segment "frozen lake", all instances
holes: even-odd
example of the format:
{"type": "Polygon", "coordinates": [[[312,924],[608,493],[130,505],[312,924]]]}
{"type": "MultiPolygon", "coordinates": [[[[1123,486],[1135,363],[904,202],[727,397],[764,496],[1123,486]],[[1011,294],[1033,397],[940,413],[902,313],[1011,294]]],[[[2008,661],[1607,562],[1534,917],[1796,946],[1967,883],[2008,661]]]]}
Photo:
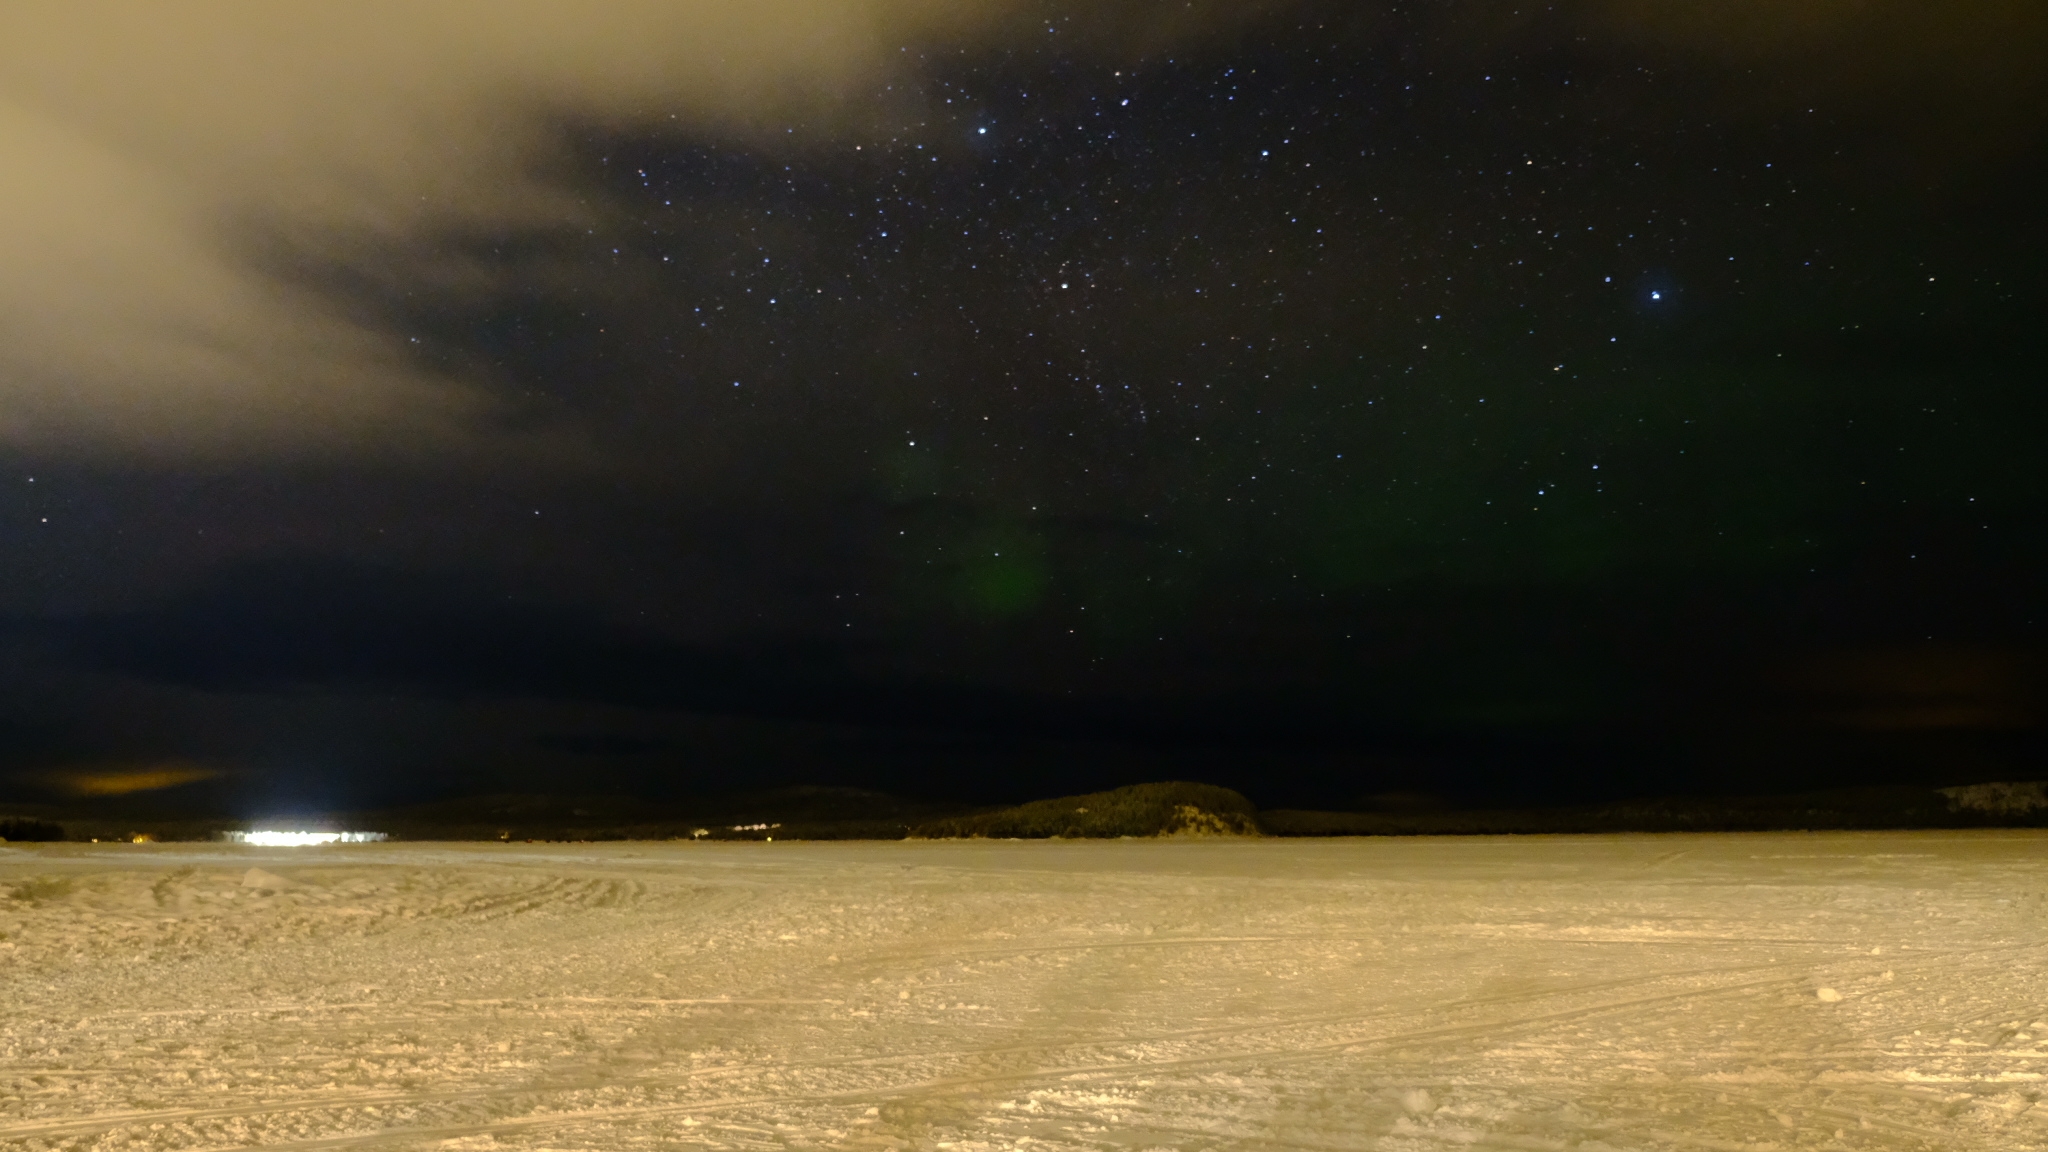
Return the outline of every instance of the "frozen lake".
{"type": "Polygon", "coordinates": [[[2009,832],[1060,843],[191,846],[0,846],[0,1148],[493,1148],[1569,1149],[2048,1148],[2048,834],[2009,832]]]}

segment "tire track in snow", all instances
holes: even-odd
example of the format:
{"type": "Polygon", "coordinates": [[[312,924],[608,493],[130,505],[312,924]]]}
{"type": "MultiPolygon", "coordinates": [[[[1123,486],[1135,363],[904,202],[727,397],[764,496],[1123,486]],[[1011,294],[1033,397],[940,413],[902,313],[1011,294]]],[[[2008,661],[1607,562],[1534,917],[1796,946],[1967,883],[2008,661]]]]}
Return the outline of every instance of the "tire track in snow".
{"type": "MultiPolygon", "coordinates": [[[[575,1122],[687,1114],[774,1103],[822,1103],[888,1099],[908,1095],[947,1094],[982,1085],[1128,1077],[1178,1069],[1295,1062],[1372,1049],[1394,1049],[1540,1027],[1681,1000],[1728,995],[1804,982],[1802,977],[1775,977],[1704,989],[1693,989],[1530,1015],[1293,1046],[1166,1059],[1073,1064],[1013,1072],[936,1078],[827,1093],[733,1097],[710,1101],[559,1113],[474,1126],[392,1129],[371,1133],[261,1146],[280,1148],[317,1148],[404,1135],[417,1138],[486,1133],[575,1122]]],[[[637,1088],[651,1081],[674,1082],[673,1073],[579,1083],[406,1094],[381,1093],[345,1098],[326,1097],[191,1109],[172,1109],[0,1127],[0,1139],[15,1140],[81,1135],[142,1124],[173,1124],[363,1107],[485,1101],[513,1096],[556,1096],[599,1088],[637,1088]]],[[[836,1068],[969,1059],[992,1055],[1126,1046],[1156,1041],[1121,1037],[1064,1043],[1049,1043],[957,1052],[767,1066],[745,1065],[732,1071],[794,1075],[836,1068]]],[[[1269,1026],[1249,1025],[1232,1032],[1273,1031],[1269,1026]]],[[[1531,995],[1522,999],[1557,998],[1555,991],[1531,995]]]]}
{"type": "Polygon", "coordinates": [[[1173,1070],[1217,1068],[1234,1064],[1281,1064],[1326,1058],[1334,1054],[1361,1054],[1365,1048],[1390,1049],[1478,1034],[1546,1026],[1684,998],[1744,991],[1785,983],[1779,980],[1765,980],[1697,992],[1671,994],[1515,1019],[1429,1029],[1388,1036],[1350,1039],[1318,1045],[1164,1060],[1084,1064],[976,1076],[946,1077],[829,1092],[735,1096],[694,1102],[578,1111],[471,1125],[411,1128],[247,1146],[251,1152],[280,1152],[366,1146],[390,1140],[445,1139],[592,1123],[612,1124],[770,1105],[864,1103],[900,1098],[955,1095],[978,1088],[1034,1083],[1119,1080],[1173,1070]]]}
{"type": "MultiPolygon", "coordinates": [[[[1550,1013],[1452,1025],[1377,1038],[1352,1038],[1306,1046],[1198,1056],[1163,1062],[1087,1065],[1097,1072],[1154,1070],[1225,1063],[1306,1059],[1358,1046],[1403,1047],[1419,1039],[1479,1038],[1491,1029],[1518,1029],[1665,1003],[1807,984],[1806,965],[1788,960],[1706,969],[1682,970],[1444,1002],[1421,1009],[1385,1009],[1362,1013],[1324,1014],[1122,1036],[1086,1038],[796,1064],[761,1065],[693,1071],[692,1078],[728,1079],[741,1072],[795,1075],[832,1069],[889,1067],[910,1063],[940,1063],[1047,1052],[1125,1047],[1293,1030],[1322,1029],[1427,1012],[1433,1014],[1559,999],[1647,984],[1797,968],[1801,973],[1700,989],[1685,989],[1619,1002],[1564,1009],[1550,1013]]],[[[342,1108],[463,1100],[480,1102],[512,1096],[557,1096],[600,1088],[634,1088],[675,1082],[674,1073],[652,1074],[416,1094],[373,1093],[358,1097],[313,1097],[230,1106],[89,1117],[25,1126],[0,1126],[0,1139],[74,1135],[137,1124],[172,1123],[342,1108]]],[[[578,997],[533,998],[427,1001],[421,1007],[448,1004],[484,1006],[621,1003],[651,1005],[803,1006],[838,1003],[822,999],[674,999],[578,997]]],[[[1077,1074],[1078,1066],[1058,1072],[1004,1073],[982,1078],[992,1082],[1077,1074]]],[[[1931,965],[1954,957],[1951,953],[1917,958],[1931,965]]],[[[880,1091],[883,1098],[915,1089],[880,1091]]],[[[981,1082],[972,1077],[957,1080],[961,1084],[981,1082]]]]}

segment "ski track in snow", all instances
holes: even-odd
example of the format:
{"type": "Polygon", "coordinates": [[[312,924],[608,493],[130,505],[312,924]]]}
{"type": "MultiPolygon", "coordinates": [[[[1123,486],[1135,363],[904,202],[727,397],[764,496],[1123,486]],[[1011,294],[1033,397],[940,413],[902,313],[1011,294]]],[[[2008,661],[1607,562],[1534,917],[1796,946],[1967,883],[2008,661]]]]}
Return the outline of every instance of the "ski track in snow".
{"type": "Polygon", "coordinates": [[[2048,833],[1912,833],[1343,840],[523,845],[386,843],[283,850],[219,845],[0,845],[0,1149],[787,1149],[1573,1149],[2043,1149],[2048,1138],[2048,833]]]}

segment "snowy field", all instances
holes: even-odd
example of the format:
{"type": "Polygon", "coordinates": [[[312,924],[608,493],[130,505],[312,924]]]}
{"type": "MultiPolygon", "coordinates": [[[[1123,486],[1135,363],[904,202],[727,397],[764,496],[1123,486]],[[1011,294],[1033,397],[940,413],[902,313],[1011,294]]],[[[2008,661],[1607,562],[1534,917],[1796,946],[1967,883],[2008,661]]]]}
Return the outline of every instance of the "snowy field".
{"type": "Polygon", "coordinates": [[[0,1148],[687,1148],[1374,1149],[2042,1149],[2048,1138],[2048,834],[2015,832],[1253,841],[831,844],[353,845],[306,848],[116,845],[0,846],[0,1148]]]}

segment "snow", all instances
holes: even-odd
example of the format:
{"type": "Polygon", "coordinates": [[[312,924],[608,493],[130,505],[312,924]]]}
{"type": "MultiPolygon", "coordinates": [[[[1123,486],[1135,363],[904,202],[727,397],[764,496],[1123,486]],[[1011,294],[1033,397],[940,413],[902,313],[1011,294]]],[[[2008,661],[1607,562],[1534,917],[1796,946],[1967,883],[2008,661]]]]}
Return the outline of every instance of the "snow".
{"type": "Polygon", "coordinates": [[[2048,836],[2035,831],[1343,840],[530,845],[338,844],[316,849],[160,844],[0,846],[0,1148],[438,1147],[442,1148],[1361,1149],[2014,1149],[2048,1147],[2048,836]]]}

